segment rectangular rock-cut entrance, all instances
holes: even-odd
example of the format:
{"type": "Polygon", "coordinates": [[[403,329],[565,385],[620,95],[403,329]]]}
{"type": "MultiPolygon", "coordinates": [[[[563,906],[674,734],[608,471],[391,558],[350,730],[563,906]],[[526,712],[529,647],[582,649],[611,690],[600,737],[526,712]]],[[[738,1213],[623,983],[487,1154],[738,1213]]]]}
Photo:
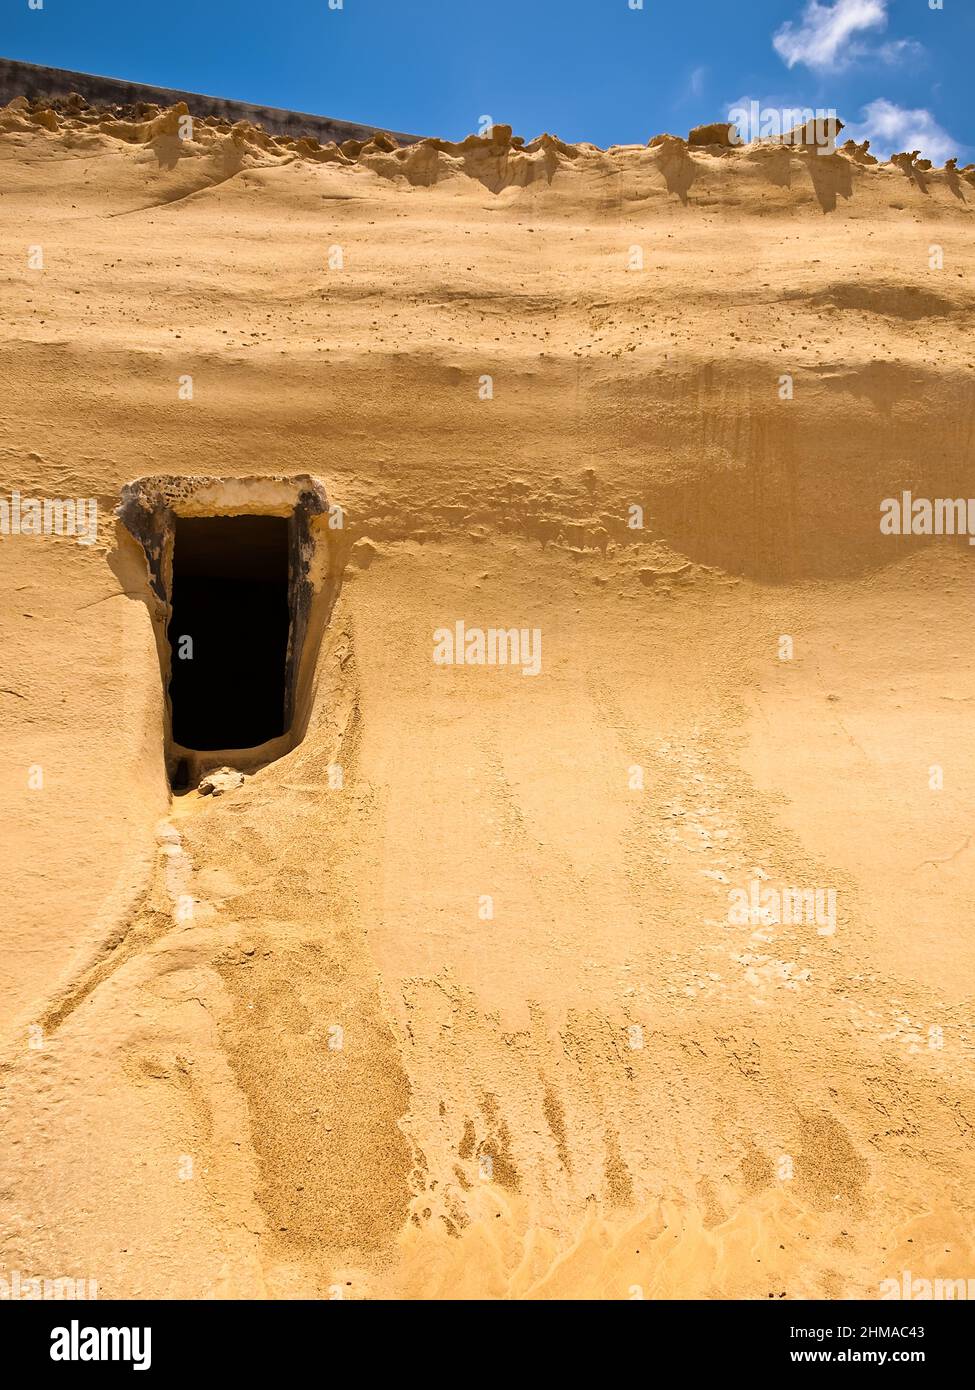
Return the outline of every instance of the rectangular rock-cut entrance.
{"type": "Polygon", "coordinates": [[[287,732],[286,697],[289,626],[289,519],[262,514],[206,517],[175,517],[172,560],[172,614],[168,630],[171,653],[170,693],[173,739],[186,749],[202,750],[253,748],[287,732]]]}

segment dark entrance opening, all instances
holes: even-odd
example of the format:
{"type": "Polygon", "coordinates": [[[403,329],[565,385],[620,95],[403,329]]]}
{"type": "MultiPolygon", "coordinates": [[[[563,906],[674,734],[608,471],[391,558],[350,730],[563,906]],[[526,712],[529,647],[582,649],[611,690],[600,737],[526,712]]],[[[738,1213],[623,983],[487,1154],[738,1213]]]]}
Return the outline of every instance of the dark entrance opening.
{"type": "Polygon", "coordinates": [[[174,741],[191,750],[252,748],[285,733],[286,669],[289,628],[289,521],[283,517],[246,515],[208,518],[175,518],[171,619],[168,630],[172,661],[170,686],[174,741]]]}

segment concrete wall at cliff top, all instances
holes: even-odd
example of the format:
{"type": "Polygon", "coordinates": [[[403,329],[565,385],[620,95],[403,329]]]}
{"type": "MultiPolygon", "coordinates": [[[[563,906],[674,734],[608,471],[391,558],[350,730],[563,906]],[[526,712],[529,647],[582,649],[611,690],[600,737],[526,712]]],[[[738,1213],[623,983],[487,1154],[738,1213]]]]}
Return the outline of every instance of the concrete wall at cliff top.
{"type": "MultiPolygon", "coordinates": [[[[269,134],[295,137],[312,136],[321,142],[366,139],[379,127],[182,91],[0,58],[0,106],[22,95],[29,97],[45,96],[60,101],[77,92],[93,105],[129,105],[142,102],[167,107],[179,102],[185,102],[191,114],[198,117],[215,116],[234,122],[243,120],[263,127],[269,134]]],[[[414,143],[422,137],[389,131],[402,144],[414,143]]]]}

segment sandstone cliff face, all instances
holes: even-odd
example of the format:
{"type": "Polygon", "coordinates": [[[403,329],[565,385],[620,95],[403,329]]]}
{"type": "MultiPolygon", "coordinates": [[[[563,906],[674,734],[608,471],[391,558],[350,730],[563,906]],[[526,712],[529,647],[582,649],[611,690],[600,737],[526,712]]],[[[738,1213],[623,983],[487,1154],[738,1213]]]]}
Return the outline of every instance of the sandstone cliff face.
{"type": "Polygon", "coordinates": [[[2,496],[97,499],[98,538],[0,537],[4,830],[10,858],[3,931],[2,1263],[31,1275],[93,1277],[107,1296],[867,1296],[890,1274],[955,1275],[972,1267],[972,791],[972,551],[965,537],[883,534],[884,498],[966,498],[972,493],[974,185],[968,173],[776,146],[570,147],[553,138],[319,145],[218,122],[180,127],[181,108],[114,117],[17,103],[0,113],[2,496]],[[342,516],[317,518],[293,745],[219,797],[170,794],[158,603],[143,549],[114,511],[136,478],[220,480],[313,478],[342,516]],[[541,667],[436,663],[434,633],[457,625],[540,633],[541,667]],[[731,896],[791,888],[833,895],[833,920],[736,917],[731,896]]]}

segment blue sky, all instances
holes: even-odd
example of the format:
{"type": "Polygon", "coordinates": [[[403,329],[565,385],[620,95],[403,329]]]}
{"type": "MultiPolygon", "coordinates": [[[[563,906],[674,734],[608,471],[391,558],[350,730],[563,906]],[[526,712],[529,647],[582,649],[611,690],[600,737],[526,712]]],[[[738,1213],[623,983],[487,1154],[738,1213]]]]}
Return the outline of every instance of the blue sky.
{"type": "Polygon", "coordinates": [[[413,132],[457,138],[478,129],[483,117],[510,124],[527,139],[546,130],[569,140],[591,140],[600,145],[645,140],[664,130],[683,135],[693,124],[726,118],[731,107],[754,99],[763,107],[835,108],[858,138],[871,137],[875,153],[917,147],[940,163],[951,154],[975,160],[975,138],[966,111],[975,34],[975,0],[903,0],[641,0],[589,0],[330,0],[246,0],[209,0],[161,5],[145,0],[42,0],[42,9],[30,9],[31,0],[0,0],[0,56],[297,109],[413,132]]]}

